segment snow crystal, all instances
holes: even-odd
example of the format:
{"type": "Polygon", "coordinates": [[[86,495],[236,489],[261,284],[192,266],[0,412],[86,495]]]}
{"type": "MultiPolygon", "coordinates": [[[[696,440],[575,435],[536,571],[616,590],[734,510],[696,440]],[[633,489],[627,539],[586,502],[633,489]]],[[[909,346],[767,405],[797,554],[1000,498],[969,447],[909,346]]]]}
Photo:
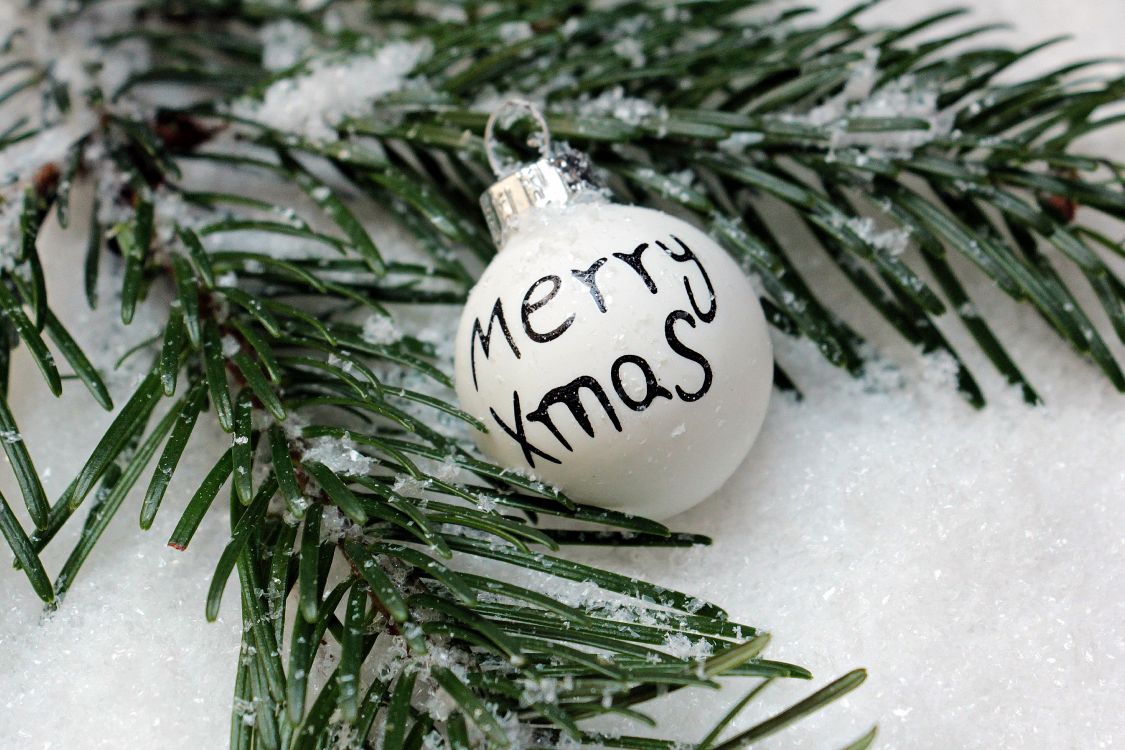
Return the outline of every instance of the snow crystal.
{"type": "Polygon", "coordinates": [[[865,243],[871,247],[893,256],[901,255],[909,246],[912,232],[907,228],[901,228],[879,231],[874,219],[870,217],[852,217],[839,221],[840,217],[834,217],[837,228],[845,228],[851,231],[865,243]]]}
{"type": "Polygon", "coordinates": [[[241,350],[241,344],[232,336],[226,335],[221,338],[221,347],[224,358],[230,359],[241,350]]]}
{"type": "Polygon", "coordinates": [[[643,45],[637,40],[633,38],[624,38],[615,43],[612,48],[613,52],[625,60],[634,68],[640,68],[644,66],[646,61],[643,45]]]}
{"type": "Polygon", "coordinates": [[[878,50],[869,50],[853,70],[841,93],[805,113],[786,113],[783,120],[830,128],[832,149],[852,147],[868,148],[873,152],[903,156],[926,144],[945,136],[952,130],[955,112],[938,108],[940,92],[938,86],[919,81],[913,75],[905,75],[876,88],[878,73],[878,50]],[[923,129],[888,132],[847,132],[849,121],[859,118],[910,118],[924,121],[929,127],[923,129]]]}
{"type": "Polygon", "coordinates": [[[429,484],[429,480],[424,479],[420,479],[408,474],[396,474],[392,490],[401,495],[409,497],[419,497],[425,491],[429,484]]]}
{"type": "Polygon", "coordinates": [[[312,34],[306,26],[285,19],[264,25],[259,31],[259,37],[263,45],[262,58],[263,66],[268,70],[278,71],[288,69],[300,61],[309,50],[312,44],[312,34]]]}
{"type": "Polygon", "coordinates": [[[762,133],[750,131],[741,131],[733,133],[728,137],[720,141],[717,145],[719,149],[725,152],[735,154],[744,154],[748,147],[761,143],[765,137],[762,133]]]}
{"type": "Polygon", "coordinates": [[[530,24],[526,21],[511,21],[500,24],[497,30],[498,36],[506,43],[511,44],[532,38],[534,34],[530,24]]]}
{"type": "Polygon", "coordinates": [[[198,205],[187,202],[178,191],[161,186],[154,193],[154,236],[160,246],[178,248],[180,243],[174,242],[177,228],[197,229],[215,220],[216,212],[198,205]]]}
{"type": "Polygon", "coordinates": [[[453,23],[464,23],[468,21],[468,16],[464,8],[447,2],[441,2],[437,0],[417,0],[414,5],[414,11],[420,14],[425,15],[435,20],[453,23]]]}
{"type": "Polygon", "coordinates": [[[56,126],[42,131],[35,136],[12,147],[0,150],[0,185],[21,176],[33,173],[45,164],[52,162],[61,163],[70,145],[85,128],[92,123],[92,118],[86,117],[69,124],[56,126]]]}
{"type": "Polygon", "coordinates": [[[623,87],[618,86],[604,92],[595,98],[585,100],[579,104],[581,114],[598,116],[609,116],[631,125],[647,124],[653,121],[659,121],[667,118],[667,110],[647,100],[625,95],[623,87]]]}
{"type": "Polygon", "coordinates": [[[321,544],[328,542],[336,542],[348,535],[348,532],[352,530],[354,524],[335,506],[326,506],[322,514],[321,527],[321,544]]]}
{"type": "Polygon", "coordinates": [[[693,641],[681,632],[667,635],[664,645],[665,650],[672,656],[678,659],[701,661],[710,657],[713,652],[713,646],[709,641],[702,639],[693,641]]]}
{"type": "Polygon", "coordinates": [[[276,129],[298,132],[313,140],[332,140],[335,136],[335,127],[346,117],[365,113],[380,97],[403,88],[411,71],[430,54],[430,44],[398,41],[389,43],[370,53],[330,59],[319,59],[309,64],[305,70],[271,84],[260,101],[244,99],[233,104],[233,112],[237,115],[276,129]]]}
{"type": "Polygon", "coordinates": [[[8,270],[15,266],[21,236],[20,221],[23,205],[23,195],[16,190],[0,188],[0,270],[8,270]]]}
{"type": "Polygon", "coordinates": [[[521,688],[520,705],[524,707],[539,703],[553,704],[558,702],[559,693],[573,689],[573,678],[569,676],[561,679],[547,677],[536,679],[522,679],[518,682],[521,688]]]}
{"type": "Polygon", "coordinates": [[[397,327],[393,319],[385,315],[377,314],[372,314],[363,323],[361,335],[364,341],[376,345],[390,345],[400,340],[402,334],[397,327]]]}
{"type": "Polygon", "coordinates": [[[232,271],[228,271],[216,277],[216,287],[237,287],[238,283],[238,277],[236,273],[232,271]]]}
{"type": "Polygon", "coordinates": [[[377,464],[374,460],[359,452],[354,443],[348,440],[326,437],[320,437],[310,440],[303,452],[303,461],[318,461],[335,472],[353,475],[368,475],[377,464]]]}

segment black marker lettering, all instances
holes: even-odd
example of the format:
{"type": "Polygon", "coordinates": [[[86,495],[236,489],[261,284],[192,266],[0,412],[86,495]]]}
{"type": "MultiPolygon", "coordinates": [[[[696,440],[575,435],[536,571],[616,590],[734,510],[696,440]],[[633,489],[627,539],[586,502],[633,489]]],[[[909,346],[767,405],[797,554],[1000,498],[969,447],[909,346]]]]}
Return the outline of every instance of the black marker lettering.
{"type": "Polygon", "coordinates": [[[600,258],[584,271],[574,270],[571,271],[572,275],[586,285],[589,289],[591,295],[600,312],[605,313],[606,309],[604,299],[598,286],[595,277],[596,272],[607,262],[607,258],[600,258]]]}
{"type": "Polygon", "coordinates": [[[546,343],[559,337],[568,329],[575,319],[575,314],[570,315],[565,321],[555,328],[545,333],[537,332],[532,328],[530,318],[532,313],[542,308],[556,296],[561,286],[561,279],[555,275],[548,275],[534,282],[524,296],[521,307],[521,316],[524,330],[528,337],[537,343],[546,343]],[[546,296],[534,302],[530,301],[537,288],[543,283],[549,283],[553,286],[546,296]]]}
{"type": "Polygon", "coordinates": [[[488,321],[487,333],[483,330],[479,318],[475,320],[471,336],[470,347],[470,361],[473,377],[474,387],[479,390],[475,365],[475,348],[478,337],[485,359],[489,357],[491,339],[493,332],[493,322],[498,322],[508,344],[517,359],[521,357],[519,350],[512,337],[504,316],[501,300],[497,298],[488,321]]]}
{"type": "Polygon", "coordinates": [[[685,392],[682,387],[676,385],[676,391],[681,399],[686,402],[694,402],[703,397],[709,390],[713,381],[712,371],[709,362],[703,355],[688,347],[677,338],[674,328],[675,323],[680,320],[687,322],[692,328],[696,328],[696,320],[688,313],[681,310],[675,310],[667,316],[665,326],[665,337],[672,350],[681,356],[700,365],[703,370],[704,376],[703,382],[699,389],[693,393],[685,392]]]}
{"type": "Polygon", "coordinates": [[[603,408],[617,431],[622,431],[622,426],[605,391],[597,380],[590,376],[579,376],[566,385],[553,389],[544,396],[536,410],[527,415],[528,421],[536,421],[544,424],[568,451],[574,450],[553,421],[549,413],[550,406],[562,404],[566,406],[575,420],[588,436],[594,437],[595,433],[589,416],[581,401],[582,390],[587,389],[595,396],[603,408]]]}
{"type": "Polygon", "coordinates": [[[631,409],[638,412],[644,411],[658,398],[674,399],[672,393],[660,385],[649,363],[642,357],[635,355],[623,355],[614,362],[611,371],[611,379],[616,392],[620,399],[631,409]],[[631,364],[640,369],[644,377],[646,390],[643,398],[639,400],[632,398],[625,389],[621,377],[621,370],[626,364],[631,364]]]}
{"type": "Polygon", "coordinates": [[[691,306],[701,323],[709,324],[714,320],[717,310],[717,298],[708,274],[695,254],[676,236],[672,234],[672,239],[679,245],[683,252],[678,254],[673,252],[661,242],[656,243],[674,260],[680,262],[694,262],[699,270],[706,285],[710,301],[709,310],[705,313],[701,311],[688,278],[684,276],[684,284],[691,306]]]}
{"type": "Polygon", "coordinates": [[[555,464],[561,464],[559,460],[536,447],[529,442],[526,435],[518,392],[513,392],[514,428],[510,426],[501,419],[494,409],[490,408],[489,410],[493,418],[506,434],[519,444],[530,467],[535,468],[533,453],[555,464]]]}
{"type": "Polygon", "coordinates": [[[642,243],[631,253],[613,253],[614,257],[620,259],[632,268],[641,278],[652,295],[657,293],[657,286],[643,265],[642,256],[643,252],[650,246],[646,243],[642,243]]]}

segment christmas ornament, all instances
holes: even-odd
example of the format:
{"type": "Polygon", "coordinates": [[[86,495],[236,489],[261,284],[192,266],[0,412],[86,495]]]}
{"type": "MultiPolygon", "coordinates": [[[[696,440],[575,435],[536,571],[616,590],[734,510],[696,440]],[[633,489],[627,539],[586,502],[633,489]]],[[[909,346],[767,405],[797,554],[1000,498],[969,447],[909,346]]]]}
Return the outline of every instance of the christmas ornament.
{"type": "Polygon", "coordinates": [[[661,520],[692,507],[718,489],[745,458],[762,424],[772,384],[772,354],[764,318],[755,293],[741,269],[713,240],[686,222],[656,210],[610,203],[593,181],[587,159],[574,151],[552,151],[545,119],[532,105],[515,99],[491,117],[485,135],[490,163],[500,179],[480,199],[499,252],[470,294],[461,319],[456,342],[456,387],[462,408],[486,424],[489,432],[476,435],[480,449],[499,464],[534,476],[561,489],[577,501],[661,520]],[[496,157],[493,130],[497,115],[511,105],[527,112],[540,124],[542,159],[504,176],[496,157]]]}

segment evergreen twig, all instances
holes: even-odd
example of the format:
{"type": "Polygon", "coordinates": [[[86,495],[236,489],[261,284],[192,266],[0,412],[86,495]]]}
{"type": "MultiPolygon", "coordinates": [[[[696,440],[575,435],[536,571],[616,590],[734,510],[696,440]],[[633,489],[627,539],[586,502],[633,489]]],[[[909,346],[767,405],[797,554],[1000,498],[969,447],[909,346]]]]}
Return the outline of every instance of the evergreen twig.
{"type": "MultiPolygon", "coordinates": [[[[237,569],[244,627],[230,745],[241,748],[557,746],[570,743],[619,748],[672,748],[672,740],[590,734],[580,721],[610,712],[648,723],[635,706],[674,689],[715,685],[716,677],[809,678],[803,668],[760,658],[766,638],[710,602],[556,556],[567,544],[687,545],[707,542],[647,520],[575,504],[558,492],[478,459],[463,438],[480,425],[455,407],[435,347],[408,335],[388,344],[364,335],[360,315],[389,320],[424,306],[458,304],[492,251],[475,203],[487,180],[481,137],[489,97],[515,91],[542,101],[553,135],[589,152],[621,199],[665,207],[706,228],[760,281],[767,317],[782,333],[809,338],[832,364],[863,374],[862,336],[818,299],[818,284],[802,277],[799,254],[820,250],[901,336],[924,352],[944,352],[958,364],[958,386],[975,405],[984,404],[983,388],[936,321],[953,310],[995,368],[1032,403],[1039,395],[972,302],[968,278],[978,273],[1040,315],[1057,335],[1125,391],[1125,377],[1096,321],[1101,315],[1125,341],[1125,285],[1104,258],[1124,254],[1121,243],[1083,224],[1085,211],[1125,220],[1122,164],[1075,150],[1078,138],[1119,123],[1125,77],[1093,73],[1094,60],[1010,84],[996,76],[1037,49],[963,48],[987,26],[935,38],[933,31],[959,14],[946,11],[898,28],[871,28],[857,19],[870,2],[827,22],[806,21],[803,8],[756,21],[754,0],[600,4],[569,0],[366,4],[356,24],[335,23],[340,4],[145,0],[127,28],[99,39],[102,55],[125,43],[145,43],[153,59],[111,90],[72,91],[12,37],[0,40],[0,154],[21,148],[80,106],[97,115],[60,161],[36,166],[0,192],[0,216],[16,217],[0,274],[0,379],[6,390],[9,349],[22,342],[56,395],[63,385],[44,331],[102,406],[112,407],[104,382],[49,307],[36,239],[52,208],[66,224],[73,181],[99,178],[84,276],[91,305],[106,248],[113,252],[125,323],[154,284],[174,294],[164,332],[139,349],[155,361],[64,496],[49,506],[4,400],[0,425],[34,529],[29,535],[0,497],[0,527],[38,594],[49,603],[66,592],[107,524],[152,460],[158,465],[141,505],[141,526],[150,527],[202,410],[208,407],[233,443],[201,482],[168,543],[184,550],[229,477],[232,532],[205,604],[213,620],[228,576],[237,569]],[[274,82],[307,75],[318,63],[374,54],[391,37],[430,47],[411,84],[336,123],[328,139],[258,121],[230,102],[261,97],[274,82]],[[265,70],[258,29],[284,22],[308,37],[310,48],[285,71],[265,70]],[[89,511],[80,540],[52,587],[37,556],[86,499],[89,511]],[[360,216],[379,206],[429,258],[400,258],[380,248],[360,216]],[[306,196],[277,204],[223,187],[230,174],[290,184],[306,196]],[[576,605],[534,584],[536,575],[595,586],[600,598],[576,605]],[[318,693],[311,694],[309,673],[323,648],[339,649],[339,664],[318,693]],[[785,248],[772,204],[813,239],[807,248],[785,248]],[[1084,277],[1101,311],[1084,309],[1063,265],[1084,277]],[[684,635],[707,659],[677,657],[668,645],[684,635]],[[315,451],[325,441],[351,460],[325,463],[315,451]],[[271,243],[299,243],[295,257],[272,254],[271,243]],[[413,699],[418,684],[449,703],[413,699]],[[565,518],[583,528],[553,528],[544,518],[565,518]],[[172,107],[161,96],[177,88],[185,92],[172,107]]],[[[717,737],[744,702],[702,741],[705,747],[743,747],[839,697],[864,681],[860,670],[726,742],[717,737]]],[[[58,39],[101,8],[89,0],[50,21],[58,39]]],[[[800,379],[778,367],[778,385],[796,391],[800,379]]]]}

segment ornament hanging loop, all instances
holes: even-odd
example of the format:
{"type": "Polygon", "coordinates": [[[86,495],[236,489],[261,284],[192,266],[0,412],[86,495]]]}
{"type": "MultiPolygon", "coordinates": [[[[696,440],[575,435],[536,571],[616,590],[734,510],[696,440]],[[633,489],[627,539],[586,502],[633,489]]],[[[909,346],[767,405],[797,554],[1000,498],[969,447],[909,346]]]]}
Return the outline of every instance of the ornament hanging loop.
{"type": "Polygon", "coordinates": [[[517,227],[521,216],[533,209],[549,206],[564,206],[576,200],[604,200],[593,177],[589,158],[565,146],[556,152],[553,148],[547,122],[542,112],[530,101],[514,98],[504,102],[488,119],[484,135],[485,150],[488,162],[497,179],[481,196],[480,204],[491,234],[498,250],[517,227]],[[540,131],[529,140],[529,144],[539,147],[540,157],[534,162],[516,165],[510,169],[502,163],[497,153],[496,126],[505,127],[524,117],[531,117],[536,123],[540,131]],[[508,119],[509,114],[516,115],[515,119],[508,119]]]}
{"type": "Polygon", "coordinates": [[[538,145],[542,158],[548,158],[552,152],[551,136],[548,124],[544,115],[535,104],[528,100],[520,98],[510,98],[498,107],[488,118],[484,133],[484,143],[486,155],[490,168],[496,176],[501,177],[512,170],[505,168],[496,151],[498,141],[495,136],[495,129],[499,121],[504,117],[504,122],[500,122],[501,128],[526,117],[533,119],[539,128],[539,133],[528,140],[529,145],[538,145]],[[510,114],[519,114],[515,119],[508,119],[510,114]]]}

